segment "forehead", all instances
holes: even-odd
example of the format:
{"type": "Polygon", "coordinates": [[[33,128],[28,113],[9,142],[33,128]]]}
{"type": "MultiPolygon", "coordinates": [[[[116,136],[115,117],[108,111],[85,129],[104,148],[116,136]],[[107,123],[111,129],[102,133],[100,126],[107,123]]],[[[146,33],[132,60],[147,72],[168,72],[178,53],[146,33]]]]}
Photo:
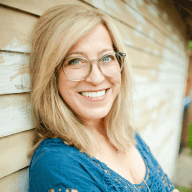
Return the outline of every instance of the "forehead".
{"type": "Polygon", "coordinates": [[[113,50],[113,45],[112,40],[110,34],[105,26],[101,24],[98,24],[97,26],[93,28],[90,32],[86,34],[75,43],[70,49],[68,53],[69,56],[75,52],[77,52],[82,53],[86,55],[93,55],[97,54],[98,55],[104,52],[109,50],[113,50]]]}

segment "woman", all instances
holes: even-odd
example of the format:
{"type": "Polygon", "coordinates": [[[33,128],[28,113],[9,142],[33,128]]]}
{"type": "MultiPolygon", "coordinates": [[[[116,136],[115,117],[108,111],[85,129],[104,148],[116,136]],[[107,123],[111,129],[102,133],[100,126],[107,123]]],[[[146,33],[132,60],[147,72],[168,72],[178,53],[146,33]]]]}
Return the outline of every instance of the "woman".
{"type": "Polygon", "coordinates": [[[152,155],[149,149],[139,135],[131,126],[131,70],[128,64],[124,48],[118,31],[114,24],[114,21],[107,15],[99,10],[78,5],[63,5],[51,9],[45,12],[40,18],[35,28],[32,43],[31,66],[32,102],[39,126],[36,130],[36,136],[33,156],[29,168],[29,192],[58,191],[92,191],[96,192],[103,191],[175,191],[174,186],[168,178],[152,155]]]}

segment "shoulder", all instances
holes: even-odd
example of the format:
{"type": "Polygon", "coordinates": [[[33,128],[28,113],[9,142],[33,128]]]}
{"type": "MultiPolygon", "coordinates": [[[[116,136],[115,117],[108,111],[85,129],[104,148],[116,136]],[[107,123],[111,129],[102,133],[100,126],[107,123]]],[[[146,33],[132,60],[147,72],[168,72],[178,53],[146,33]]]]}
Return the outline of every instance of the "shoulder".
{"type": "Polygon", "coordinates": [[[100,173],[95,166],[94,162],[92,162],[88,156],[84,154],[79,152],[79,150],[73,147],[65,145],[61,139],[57,138],[52,138],[43,141],[39,146],[32,157],[29,169],[29,186],[30,192],[34,191],[36,192],[40,191],[42,192],[57,187],[64,187],[65,189],[69,188],[80,189],[87,189],[89,183],[93,183],[92,188],[96,187],[101,181],[96,178],[96,176],[101,179],[101,175],[98,177],[100,173]]]}
{"type": "Polygon", "coordinates": [[[47,139],[42,141],[39,146],[36,150],[31,160],[30,167],[32,169],[37,166],[45,167],[49,164],[52,163],[54,164],[59,163],[59,164],[63,162],[68,163],[66,162],[76,160],[78,159],[74,157],[77,156],[79,152],[78,149],[66,145],[61,139],[57,138],[50,138],[52,139],[47,139]],[[64,161],[59,161],[62,159],[64,161]]]}

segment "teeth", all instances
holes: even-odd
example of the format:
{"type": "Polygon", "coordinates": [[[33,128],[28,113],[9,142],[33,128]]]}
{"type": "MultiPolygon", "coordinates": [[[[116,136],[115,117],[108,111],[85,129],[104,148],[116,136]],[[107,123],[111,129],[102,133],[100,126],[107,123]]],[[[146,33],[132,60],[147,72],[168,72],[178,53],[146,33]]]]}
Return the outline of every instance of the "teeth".
{"type": "Polygon", "coordinates": [[[107,90],[102,90],[104,91],[92,92],[81,92],[80,94],[86,97],[99,97],[105,95],[107,90]]]}

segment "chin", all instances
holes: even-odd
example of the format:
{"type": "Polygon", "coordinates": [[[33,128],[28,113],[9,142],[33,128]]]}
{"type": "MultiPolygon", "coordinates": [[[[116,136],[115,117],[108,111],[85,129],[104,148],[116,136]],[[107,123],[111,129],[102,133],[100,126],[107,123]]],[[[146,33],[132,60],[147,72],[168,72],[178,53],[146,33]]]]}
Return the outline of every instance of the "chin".
{"type": "Polygon", "coordinates": [[[97,120],[102,119],[106,117],[107,117],[107,114],[108,116],[110,110],[101,110],[97,109],[95,110],[93,109],[86,112],[85,110],[84,113],[81,115],[80,116],[81,119],[92,120],[97,120]]]}

